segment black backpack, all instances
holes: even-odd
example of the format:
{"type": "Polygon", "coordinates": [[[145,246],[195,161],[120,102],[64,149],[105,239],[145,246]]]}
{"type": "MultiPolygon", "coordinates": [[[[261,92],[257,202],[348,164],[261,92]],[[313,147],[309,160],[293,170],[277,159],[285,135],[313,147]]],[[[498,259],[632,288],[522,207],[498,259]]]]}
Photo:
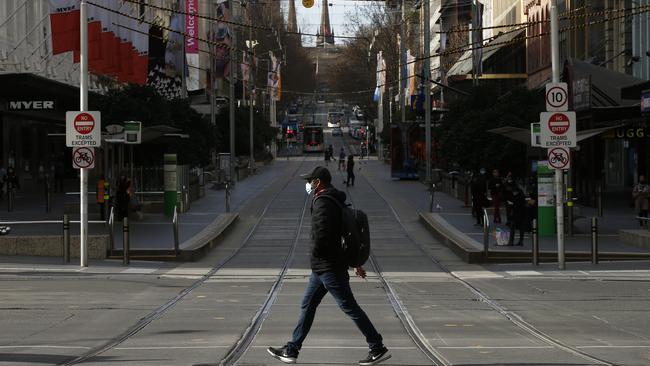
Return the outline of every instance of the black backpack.
{"type": "Polygon", "coordinates": [[[366,214],[361,210],[351,208],[347,205],[342,203],[333,196],[325,195],[321,195],[316,198],[326,197],[337,204],[341,208],[342,216],[342,231],[341,235],[343,240],[342,245],[343,252],[345,253],[346,261],[349,267],[360,267],[368,260],[370,252],[370,237],[368,219],[366,214]]]}

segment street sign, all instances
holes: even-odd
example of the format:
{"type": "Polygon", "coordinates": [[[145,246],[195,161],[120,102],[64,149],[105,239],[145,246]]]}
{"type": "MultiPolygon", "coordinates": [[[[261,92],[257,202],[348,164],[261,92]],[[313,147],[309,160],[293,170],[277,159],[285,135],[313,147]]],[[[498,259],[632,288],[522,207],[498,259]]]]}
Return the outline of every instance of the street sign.
{"type": "Polygon", "coordinates": [[[576,147],[577,143],[576,130],[576,116],[575,112],[542,112],[540,115],[540,135],[542,147],[550,148],[557,147],[576,147]]]}
{"type": "Polygon", "coordinates": [[[302,3],[305,8],[311,8],[314,4],[314,0],[302,0],[302,3]]]}
{"type": "Polygon", "coordinates": [[[568,88],[567,83],[546,83],[546,110],[550,112],[551,111],[568,111],[568,88]]]}
{"type": "Polygon", "coordinates": [[[85,111],[81,112],[77,111],[66,111],[66,147],[97,147],[101,146],[101,116],[99,111],[85,111]]]}
{"type": "Polygon", "coordinates": [[[539,122],[537,123],[531,123],[531,147],[540,147],[541,145],[540,132],[540,124],[539,122]]]}
{"type": "Polygon", "coordinates": [[[137,121],[124,121],[124,144],[141,144],[141,122],[137,121]]]}
{"type": "Polygon", "coordinates": [[[73,147],[72,162],[74,169],[82,169],[80,168],[90,169],[94,168],[95,164],[95,153],[94,148],[90,147],[73,147]]]}
{"type": "Polygon", "coordinates": [[[570,148],[557,147],[548,149],[548,163],[551,168],[565,170],[570,168],[570,148]]]}

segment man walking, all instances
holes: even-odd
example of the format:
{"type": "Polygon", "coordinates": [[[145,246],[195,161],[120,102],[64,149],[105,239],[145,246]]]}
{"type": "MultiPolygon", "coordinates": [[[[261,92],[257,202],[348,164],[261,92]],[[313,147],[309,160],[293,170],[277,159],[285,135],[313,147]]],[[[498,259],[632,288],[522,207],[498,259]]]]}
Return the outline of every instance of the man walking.
{"type": "MultiPolygon", "coordinates": [[[[320,166],[302,177],[307,180],[306,189],[308,194],[314,191],[314,198],[312,202],[312,221],[311,230],[312,242],[310,260],[312,272],[301,305],[301,312],[291,340],[281,348],[270,347],[266,350],[273,357],[285,363],[296,363],[300,349],[310,330],[318,306],[323,298],[328,292],[333,296],[341,310],[352,319],[365,337],[370,349],[368,356],[364,359],[359,361],[359,365],[364,366],[374,365],[391,357],[383,343],[382,337],[377,331],[365,313],[356,302],[350,286],[348,269],[341,244],[342,216],[340,207],[334,200],[344,205],[346,197],[345,193],[334,188],[331,184],[331,175],[327,168],[320,166]]],[[[362,266],[354,269],[357,276],[365,279],[366,273],[362,266]]]]}

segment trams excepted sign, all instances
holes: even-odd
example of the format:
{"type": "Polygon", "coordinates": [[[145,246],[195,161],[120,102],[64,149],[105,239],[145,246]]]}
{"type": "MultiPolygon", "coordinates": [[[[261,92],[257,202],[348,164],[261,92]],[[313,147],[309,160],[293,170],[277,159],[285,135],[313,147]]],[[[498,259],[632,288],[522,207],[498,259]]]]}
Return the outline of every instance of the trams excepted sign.
{"type": "Polygon", "coordinates": [[[95,153],[94,148],[90,147],[73,147],[72,162],[74,169],[86,168],[84,169],[90,169],[94,168],[95,164],[95,153]]]}
{"type": "Polygon", "coordinates": [[[540,125],[541,129],[540,134],[541,142],[541,146],[546,148],[563,147],[567,148],[576,146],[577,142],[576,133],[576,117],[575,112],[544,112],[540,114],[540,125]]]}
{"type": "Polygon", "coordinates": [[[548,161],[551,168],[565,170],[570,168],[570,150],[567,148],[558,147],[554,148],[548,149],[548,161]]]}
{"type": "Polygon", "coordinates": [[[101,116],[99,111],[88,111],[84,112],[74,111],[68,111],[66,114],[66,146],[71,147],[97,147],[101,146],[101,116]]]}

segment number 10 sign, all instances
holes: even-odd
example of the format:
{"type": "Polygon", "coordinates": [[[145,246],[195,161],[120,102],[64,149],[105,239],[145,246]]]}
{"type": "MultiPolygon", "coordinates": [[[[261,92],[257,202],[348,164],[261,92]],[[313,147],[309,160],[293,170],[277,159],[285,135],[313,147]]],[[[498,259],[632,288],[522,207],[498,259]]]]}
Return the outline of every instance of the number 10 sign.
{"type": "Polygon", "coordinates": [[[546,86],[546,109],[548,112],[555,111],[568,111],[568,88],[567,83],[547,83],[546,86]]]}

